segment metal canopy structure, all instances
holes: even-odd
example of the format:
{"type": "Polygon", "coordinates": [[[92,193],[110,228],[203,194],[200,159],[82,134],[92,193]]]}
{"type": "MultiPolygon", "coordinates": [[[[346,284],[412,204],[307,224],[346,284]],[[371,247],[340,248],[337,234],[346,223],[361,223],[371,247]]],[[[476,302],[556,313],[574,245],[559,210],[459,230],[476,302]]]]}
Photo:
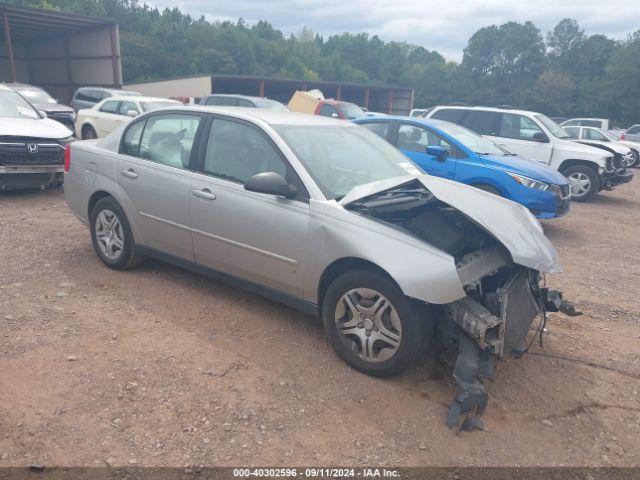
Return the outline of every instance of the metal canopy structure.
{"type": "Polygon", "coordinates": [[[107,19],[67,13],[58,11],[32,8],[6,4],[0,4],[2,37],[5,55],[0,55],[0,76],[3,81],[29,83],[38,85],[48,90],[52,94],[68,100],[77,87],[87,85],[104,86],[121,88],[122,82],[118,29],[117,23],[107,19]]]}

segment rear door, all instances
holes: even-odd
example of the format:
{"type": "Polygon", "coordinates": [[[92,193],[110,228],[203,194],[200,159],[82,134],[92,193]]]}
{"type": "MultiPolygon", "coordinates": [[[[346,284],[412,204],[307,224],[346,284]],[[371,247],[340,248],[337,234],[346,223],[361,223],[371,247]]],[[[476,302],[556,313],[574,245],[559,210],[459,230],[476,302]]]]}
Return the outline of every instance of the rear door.
{"type": "Polygon", "coordinates": [[[396,146],[423,169],[423,170],[432,175],[450,179],[454,179],[455,175],[456,162],[454,148],[452,145],[443,138],[427,128],[407,123],[400,122],[397,131],[397,142],[396,146]],[[444,148],[448,152],[448,156],[443,159],[438,159],[434,156],[426,153],[427,146],[435,146],[444,148]]]}
{"type": "Polygon", "coordinates": [[[163,111],[133,122],[126,128],[116,168],[117,181],[123,190],[126,203],[125,207],[141,237],[140,242],[144,245],[164,253],[190,261],[194,261],[194,257],[189,218],[190,184],[195,155],[194,146],[203,117],[202,113],[168,112],[163,111]]]}
{"type": "Polygon", "coordinates": [[[265,133],[253,124],[222,117],[215,117],[203,142],[206,146],[199,164],[199,172],[195,173],[192,180],[190,199],[191,224],[196,262],[204,266],[302,298],[302,279],[309,214],[308,196],[303,185],[284,157],[265,133]],[[278,173],[298,188],[299,198],[291,199],[246,191],[243,184],[255,174],[271,171],[278,173]]]}
{"type": "Polygon", "coordinates": [[[485,136],[504,148],[510,152],[531,160],[535,160],[546,164],[550,163],[553,147],[548,137],[534,120],[523,115],[504,112],[506,113],[499,113],[496,130],[490,134],[485,136]],[[542,140],[535,140],[534,136],[542,136],[542,140]]]}

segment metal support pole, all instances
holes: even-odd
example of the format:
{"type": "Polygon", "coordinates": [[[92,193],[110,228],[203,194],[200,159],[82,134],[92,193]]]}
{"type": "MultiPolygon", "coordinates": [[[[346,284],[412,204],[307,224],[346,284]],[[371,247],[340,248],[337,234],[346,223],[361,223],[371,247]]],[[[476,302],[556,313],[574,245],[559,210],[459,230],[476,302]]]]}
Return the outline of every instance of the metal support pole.
{"type": "Polygon", "coordinates": [[[16,71],[14,55],[11,36],[9,22],[6,10],[3,10],[3,20],[4,38],[9,59],[11,79],[12,84],[13,83],[17,82],[17,78],[16,71]]]}

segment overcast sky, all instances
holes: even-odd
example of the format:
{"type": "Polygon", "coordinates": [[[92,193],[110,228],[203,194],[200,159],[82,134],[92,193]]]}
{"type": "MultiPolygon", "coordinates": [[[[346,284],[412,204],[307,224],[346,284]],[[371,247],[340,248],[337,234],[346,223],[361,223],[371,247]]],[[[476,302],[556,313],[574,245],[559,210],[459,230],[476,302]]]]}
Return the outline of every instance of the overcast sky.
{"type": "Polygon", "coordinates": [[[237,20],[240,16],[251,23],[265,19],[286,33],[297,33],[304,25],[324,35],[347,31],[353,33],[365,31],[377,35],[384,40],[407,41],[441,53],[449,59],[460,60],[468,39],[475,31],[484,26],[503,23],[510,20],[522,22],[529,20],[535,23],[542,31],[543,35],[563,18],[575,18],[588,34],[601,33],[616,39],[624,39],[626,35],[640,28],[640,0],[449,0],[445,1],[421,0],[145,0],[149,4],[163,8],[176,6],[184,12],[196,17],[203,15],[210,20],[237,20]]]}

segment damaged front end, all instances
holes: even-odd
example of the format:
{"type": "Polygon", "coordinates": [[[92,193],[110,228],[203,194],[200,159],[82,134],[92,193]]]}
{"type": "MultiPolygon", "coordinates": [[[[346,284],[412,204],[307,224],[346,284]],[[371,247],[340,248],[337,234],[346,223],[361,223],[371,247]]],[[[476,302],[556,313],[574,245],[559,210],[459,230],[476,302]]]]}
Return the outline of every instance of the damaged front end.
{"type": "Polygon", "coordinates": [[[461,199],[466,192],[458,190],[459,198],[448,196],[448,190],[437,182],[430,186],[427,179],[419,178],[349,201],[346,208],[408,232],[453,257],[464,296],[454,302],[433,307],[441,310],[438,331],[440,342],[446,349],[458,351],[452,375],[461,389],[449,410],[447,421],[448,427],[466,430],[483,427],[479,416],[483,413],[487,403],[484,381],[493,377],[493,361],[511,353],[522,353],[527,349],[525,342],[537,317],[541,320],[537,330],[541,335],[548,311],[561,311],[573,315],[578,314],[558,293],[546,289],[543,276],[546,271],[559,271],[555,252],[534,219],[516,217],[523,214],[508,202],[486,195],[476,196],[470,191],[471,203],[461,199]],[[505,226],[499,225],[501,212],[505,226]]]}

